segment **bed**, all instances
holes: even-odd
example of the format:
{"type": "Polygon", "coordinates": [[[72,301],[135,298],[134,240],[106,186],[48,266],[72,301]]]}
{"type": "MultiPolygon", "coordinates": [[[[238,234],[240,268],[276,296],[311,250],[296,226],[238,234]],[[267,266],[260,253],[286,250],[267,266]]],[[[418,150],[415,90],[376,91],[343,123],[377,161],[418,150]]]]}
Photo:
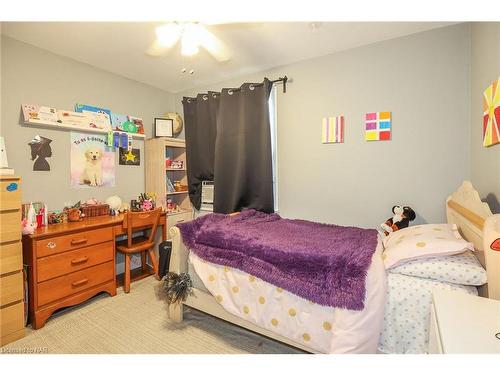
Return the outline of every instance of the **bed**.
{"type": "Polygon", "coordinates": [[[382,256],[382,244],[378,244],[367,273],[365,309],[357,311],[319,306],[242,271],[207,262],[190,251],[184,243],[179,228],[173,226],[170,230],[173,246],[169,271],[179,273],[188,272],[194,283],[193,293],[185,302],[169,305],[169,318],[177,323],[183,320],[183,305],[196,309],[273,339],[311,353],[417,353],[426,351],[432,292],[433,288],[455,288],[471,294],[477,294],[491,298],[500,299],[500,252],[494,250],[492,244],[500,235],[500,215],[492,215],[488,205],[482,202],[470,182],[465,181],[460,188],[449,196],[446,202],[447,223],[456,224],[463,238],[474,244],[476,257],[486,269],[488,284],[480,288],[472,287],[451,286],[444,283],[425,281],[416,277],[392,274],[384,270],[382,256]],[[408,309],[416,303],[405,290],[418,290],[421,299],[418,304],[420,308],[414,319],[400,319],[408,309]]]}

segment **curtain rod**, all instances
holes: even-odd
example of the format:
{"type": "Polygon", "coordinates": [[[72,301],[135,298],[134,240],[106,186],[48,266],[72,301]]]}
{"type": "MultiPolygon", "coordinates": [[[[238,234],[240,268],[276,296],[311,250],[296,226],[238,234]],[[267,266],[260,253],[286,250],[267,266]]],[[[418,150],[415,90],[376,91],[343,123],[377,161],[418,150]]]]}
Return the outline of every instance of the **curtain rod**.
{"type": "MultiPolygon", "coordinates": [[[[285,75],[284,77],[279,77],[278,79],[269,81],[273,84],[278,82],[282,82],[283,86],[283,93],[286,93],[286,86],[288,79],[289,78],[285,75]]],[[[260,83],[256,84],[251,84],[250,87],[261,86],[263,85],[263,83],[260,83]]],[[[242,89],[240,88],[237,88],[233,89],[228,90],[232,92],[235,91],[239,91],[242,89]]],[[[267,78],[266,76],[265,79],[267,78]]]]}
{"type": "MultiPolygon", "coordinates": [[[[285,75],[284,77],[279,77],[278,79],[274,80],[269,80],[272,84],[280,82],[283,84],[283,93],[286,93],[286,86],[288,79],[289,78],[285,75]]],[[[208,99],[208,95],[213,95],[215,98],[215,96],[221,94],[218,92],[209,91],[208,93],[203,95],[203,99],[206,100],[208,99]]],[[[229,89],[228,91],[230,95],[235,91],[240,91],[241,87],[239,88],[229,89]]],[[[259,83],[255,84],[250,84],[250,87],[261,86],[264,84],[262,83],[259,83]]],[[[191,103],[191,99],[193,99],[194,98],[184,97],[182,101],[186,100],[191,103]]],[[[265,79],[267,78],[266,76],[265,79]]]]}

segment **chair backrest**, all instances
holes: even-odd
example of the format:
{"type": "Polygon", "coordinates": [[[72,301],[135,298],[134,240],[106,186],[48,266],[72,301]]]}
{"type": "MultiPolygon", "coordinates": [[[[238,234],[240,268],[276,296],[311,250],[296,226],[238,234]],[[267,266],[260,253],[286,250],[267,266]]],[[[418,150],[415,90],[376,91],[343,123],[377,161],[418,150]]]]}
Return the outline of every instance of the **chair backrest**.
{"type": "Polygon", "coordinates": [[[130,211],[125,214],[126,216],[123,221],[123,227],[127,229],[127,246],[132,248],[132,235],[134,230],[141,229],[147,229],[151,228],[151,232],[148,239],[148,242],[153,242],[156,234],[156,232],[159,222],[162,209],[161,207],[151,211],[135,212],[130,211]]]}

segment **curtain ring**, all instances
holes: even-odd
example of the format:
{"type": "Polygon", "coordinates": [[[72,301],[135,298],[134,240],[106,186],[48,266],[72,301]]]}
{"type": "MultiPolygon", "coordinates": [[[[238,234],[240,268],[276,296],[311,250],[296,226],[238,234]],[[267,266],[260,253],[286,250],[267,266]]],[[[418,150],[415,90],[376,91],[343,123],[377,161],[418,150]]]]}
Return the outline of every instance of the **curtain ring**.
{"type": "Polygon", "coordinates": [[[203,100],[206,100],[204,101],[208,100],[208,95],[204,95],[202,96],[203,100]]]}
{"type": "Polygon", "coordinates": [[[191,99],[189,97],[187,100],[188,103],[191,103],[191,99]]]}
{"type": "Polygon", "coordinates": [[[233,95],[233,90],[231,89],[229,89],[228,92],[229,95],[233,95]]]}
{"type": "Polygon", "coordinates": [[[249,88],[252,92],[255,88],[255,86],[251,84],[250,83],[249,88]]]}
{"type": "Polygon", "coordinates": [[[217,96],[214,92],[214,94],[212,94],[212,96],[215,100],[217,97],[217,96]]]}

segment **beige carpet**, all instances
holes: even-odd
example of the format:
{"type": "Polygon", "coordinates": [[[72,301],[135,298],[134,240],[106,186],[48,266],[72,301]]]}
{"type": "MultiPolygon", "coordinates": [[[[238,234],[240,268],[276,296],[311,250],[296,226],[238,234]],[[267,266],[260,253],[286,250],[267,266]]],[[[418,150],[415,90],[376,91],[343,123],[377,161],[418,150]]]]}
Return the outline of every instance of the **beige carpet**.
{"type": "Polygon", "coordinates": [[[60,353],[163,353],[167,354],[196,353],[220,354],[225,353],[302,353],[293,348],[253,333],[193,309],[185,309],[184,321],[179,324],[172,323],[168,320],[166,303],[163,298],[161,284],[152,277],[132,283],[130,294],[124,294],[122,288],[118,288],[118,295],[112,298],[105,294],[97,296],[82,305],[61,311],[52,316],[43,328],[38,330],[26,329],[26,337],[10,344],[3,348],[5,352],[11,349],[33,349],[51,354],[60,353]]]}

